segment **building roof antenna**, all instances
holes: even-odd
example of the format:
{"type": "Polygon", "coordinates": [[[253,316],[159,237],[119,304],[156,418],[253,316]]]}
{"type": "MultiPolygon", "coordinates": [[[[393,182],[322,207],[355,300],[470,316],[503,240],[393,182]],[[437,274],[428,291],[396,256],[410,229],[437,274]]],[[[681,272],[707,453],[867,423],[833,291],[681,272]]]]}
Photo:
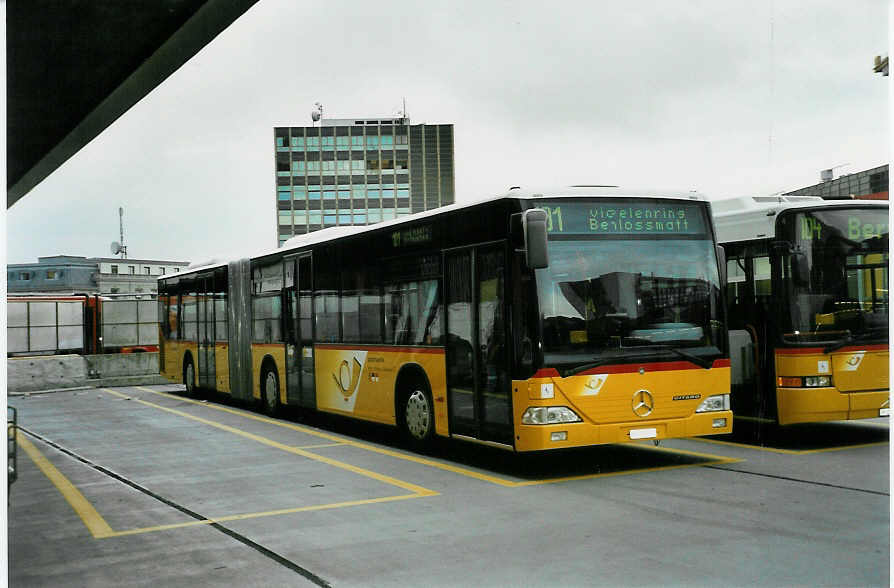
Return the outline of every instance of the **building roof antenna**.
{"type": "Polygon", "coordinates": [[[110,248],[112,254],[115,255],[121,254],[122,259],[127,259],[127,248],[124,244],[123,227],[123,207],[119,207],[119,220],[120,242],[116,241],[112,241],[110,248]]]}
{"type": "Polygon", "coordinates": [[[315,105],[316,109],[311,112],[312,122],[320,122],[322,127],[323,110],[323,106],[320,102],[316,102],[315,105]]]}

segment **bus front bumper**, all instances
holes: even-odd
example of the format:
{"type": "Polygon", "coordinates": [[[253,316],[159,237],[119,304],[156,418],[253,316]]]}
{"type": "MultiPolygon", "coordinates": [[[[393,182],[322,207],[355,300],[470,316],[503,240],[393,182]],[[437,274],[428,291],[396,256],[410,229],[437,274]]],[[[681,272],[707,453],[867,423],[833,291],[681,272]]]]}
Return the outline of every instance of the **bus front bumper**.
{"type": "Polygon", "coordinates": [[[582,422],[545,425],[533,425],[517,424],[515,428],[515,446],[517,451],[522,452],[607,444],[625,443],[644,440],[657,440],[704,435],[726,434],[732,432],[733,416],[732,411],[715,411],[694,414],[685,418],[600,424],[582,422]]]}
{"type": "Polygon", "coordinates": [[[777,404],[779,424],[784,425],[799,423],[841,420],[850,420],[888,416],[890,391],[842,392],[832,386],[826,388],[777,388],[777,404]]]}

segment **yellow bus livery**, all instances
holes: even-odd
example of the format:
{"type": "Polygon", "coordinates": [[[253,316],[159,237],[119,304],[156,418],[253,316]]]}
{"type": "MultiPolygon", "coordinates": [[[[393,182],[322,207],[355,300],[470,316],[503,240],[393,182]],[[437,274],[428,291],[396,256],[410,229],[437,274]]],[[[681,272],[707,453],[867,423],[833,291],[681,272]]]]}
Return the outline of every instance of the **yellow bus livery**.
{"type": "Polygon", "coordinates": [[[461,439],[521,452],[731,432],[730,367],[722,289],[723,250],[717,247],[708,201],[696,193],[644,192],[607,187],[568,187],[545,192],[518,189],[476,203],[456,204],[368,226],[327,228],[292,238],[280,248],[249,258],[198,263],[180,273],[159,278],[160,372],[192,394],[201,389],[218,391],[274,414],[285,405],[397,426],[412,445],[424,445],[436,437],[461,439]]]}
{"type": "Polygon", "coordinates": [[[737,416],[782,424],[889,417],[889,384],[888,203],[879,201],[834,200],[800,196],[736,198],[712,203],[719,238],[727,254],[727,296],[730,331],[734,409],[737,416]]]}

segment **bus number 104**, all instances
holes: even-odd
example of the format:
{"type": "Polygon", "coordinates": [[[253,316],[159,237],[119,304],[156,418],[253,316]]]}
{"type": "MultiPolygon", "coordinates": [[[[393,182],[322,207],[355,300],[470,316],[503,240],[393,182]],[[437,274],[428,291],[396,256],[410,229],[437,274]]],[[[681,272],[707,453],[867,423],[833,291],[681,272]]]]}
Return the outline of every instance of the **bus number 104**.
{"type": "Polygon", "coordinates": [[[561,206],[552,207],[544,206],[543,208],[547,214],[547,232],[555,232],[553,231],[564,232],[564,227],[561,206]]]}

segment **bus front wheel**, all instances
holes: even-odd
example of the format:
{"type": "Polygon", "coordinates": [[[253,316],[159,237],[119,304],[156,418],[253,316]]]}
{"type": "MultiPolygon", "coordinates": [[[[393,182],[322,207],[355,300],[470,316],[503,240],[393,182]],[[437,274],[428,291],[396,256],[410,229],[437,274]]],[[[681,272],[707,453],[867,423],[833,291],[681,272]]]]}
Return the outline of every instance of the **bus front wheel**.
{"type": "Polygon", "coordinates": [[[420,445],[429,444],[434,434],[434,409],[431,395],[426,387],[419,384],[415,384],[410,387],[405,397],[402,420],[405,432],[412,443],[420,445]]]}
{"type": "Polygon", "coordinates": [[[262,377],[261,398],[263,412],[269,416],[276,416],[280,410],[279,391],[279,384],[277,372],[274,368],[268,366],[265,369],[262,377]]]}

